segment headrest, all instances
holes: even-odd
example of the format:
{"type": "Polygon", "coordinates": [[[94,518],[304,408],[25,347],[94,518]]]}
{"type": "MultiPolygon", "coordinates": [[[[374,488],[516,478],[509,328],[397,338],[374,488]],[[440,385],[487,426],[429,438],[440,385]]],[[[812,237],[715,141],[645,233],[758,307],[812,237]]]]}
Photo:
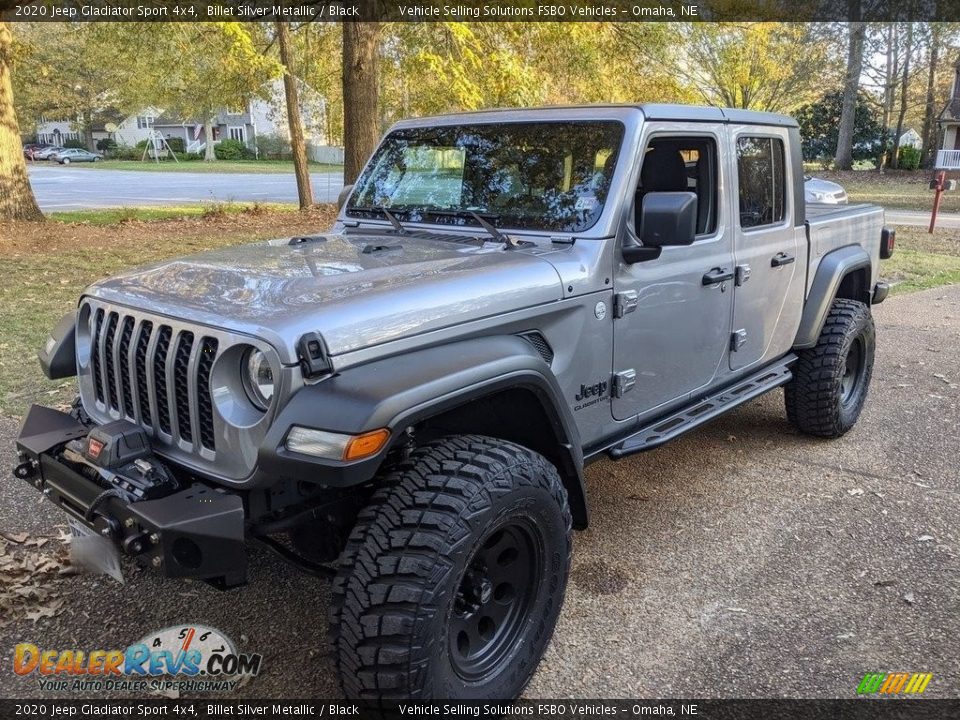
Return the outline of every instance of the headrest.
{"type": "Polygon", "coordinates": [[[646,153],[641,171],[641,183],[643,192],[687,191],[688,187],[687,173],[683,157],[677,150],[667,145],[655,145],[652,150],[646,153]]]}

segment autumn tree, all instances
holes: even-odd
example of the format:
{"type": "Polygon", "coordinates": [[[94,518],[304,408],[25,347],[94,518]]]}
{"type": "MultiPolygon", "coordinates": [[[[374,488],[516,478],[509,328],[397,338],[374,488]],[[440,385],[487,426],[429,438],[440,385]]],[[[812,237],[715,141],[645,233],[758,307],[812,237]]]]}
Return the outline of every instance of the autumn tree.
{"type": "Polygon", "coordinates": [[[95,25],[105,52],[113,52],[112,61],[129,68],[123,83],[116,87],[118,103],[132,111],[151,105],[203,123],[206,141],[204,160],[214,161],[213,122],[220,111],[244,107],[251,96],[266,96],[268,80],[281,76],[284,68],[276,59],[261,52],[264,41],[255,34],[266,32],[260,24],[233,22],[173,23],[102,23],[95,25]]]}
{"type": "Polygon", "coordinates": [[[342,85],[343,107],[344,163],[344,184],[350,184],[354,182],[377,144],[381,133],[378,109],[379,87],[379,40],[381,23],[372,21],[342,23],[342,85]]]}
{"type": "Polygon", "coordinates": [[[863,50],[866,24],[862,22],[849,22],[848,27],[848,46],[846,70],[842,98],[842,108],[838,123],[837,142],[834,157],[834,164],[838,169],[847,170],[852,169],[853,157],[853,146],[857,106],[863,62],[863,50]]]}
{"type": "Polygon", "coordinates": [[[286,112],[300,208],[305,209],[313,205],[313,199],[303,127],[300,109],[299,93],[294,69],[289,26],[284,21],[276,21],[275,27],[281,63],[284,67],[283,81],[285,96],[286,112]]]}
{"type": "Polygon", "coordinates": [[[43,217],[37,205],[27,176],[13,94],[12,69],[14,62],[13,41],[9,26],[6,22],[0,21],[0,220],[42,220],[43,217]]]}

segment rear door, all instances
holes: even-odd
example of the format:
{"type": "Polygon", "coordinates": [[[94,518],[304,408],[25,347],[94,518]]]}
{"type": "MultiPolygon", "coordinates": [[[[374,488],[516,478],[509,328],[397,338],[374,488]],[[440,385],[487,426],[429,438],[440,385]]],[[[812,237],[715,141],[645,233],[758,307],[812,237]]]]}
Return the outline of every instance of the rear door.
{"type": "Polygon", "coordinates": [[[735,257],[734,310],[729,359],[730,370],[736,370],[777,357],[789,349],[796,326],[795,317],[802,309],[805,256],[801,255],[800,235],[792,222],[795,217],[793,175],[789,166],[789,136],[786,128],[733,125],[731,129],[734,169],[734,253],[735,257]]]}

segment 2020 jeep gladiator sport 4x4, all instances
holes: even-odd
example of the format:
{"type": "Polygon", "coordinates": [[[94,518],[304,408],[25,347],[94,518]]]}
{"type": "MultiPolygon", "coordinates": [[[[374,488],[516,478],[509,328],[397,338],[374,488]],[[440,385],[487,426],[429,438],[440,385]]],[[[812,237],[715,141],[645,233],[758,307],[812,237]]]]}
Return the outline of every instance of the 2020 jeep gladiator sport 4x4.
{"type": "Polygon", "coordinates": [[[16,473],[74,518],[168,576],[201,578],[225,588],[246,582],[246,541],[263,543],[302,568],[335,576],[330,631],[343,691],[352,698],[513,698],[523,691],[550,639],[565,595],[573,529],[589,523],[582,468],[592,459],[649,450],[767,391],[783,386],[788,418],[803,433],[834,438],[851,429],[865,404],[876,340],[870,308],[888,293],[878,278],[879,259],[892,253],[894,234],[882,228],[882,209],[861,205],[815,208],[805,204],[798,124],[781,115],[683,106],[639,105],[492,111],[406,121],[389,130],[353,188],[346,187],[338,221],[329,233],[246,245],[162,263],[104,280],[88,288],[39,353],[49,377],[79,377],[79,398],[70,414],[34,405],[22,424],[16,473]]]}

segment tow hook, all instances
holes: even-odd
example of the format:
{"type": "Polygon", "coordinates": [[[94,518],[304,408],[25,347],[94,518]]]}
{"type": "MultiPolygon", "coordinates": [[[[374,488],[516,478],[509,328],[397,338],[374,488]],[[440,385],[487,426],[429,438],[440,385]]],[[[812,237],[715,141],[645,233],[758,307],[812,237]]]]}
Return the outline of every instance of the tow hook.
{"type": "Polygon", "coordinates": [[[35,461],[31,460],[27,460],[17,465],[14,469],[14,473],[15,477],[25,480],[29,480],[33,478],[37,475],[37,465],[35,461]]]}

